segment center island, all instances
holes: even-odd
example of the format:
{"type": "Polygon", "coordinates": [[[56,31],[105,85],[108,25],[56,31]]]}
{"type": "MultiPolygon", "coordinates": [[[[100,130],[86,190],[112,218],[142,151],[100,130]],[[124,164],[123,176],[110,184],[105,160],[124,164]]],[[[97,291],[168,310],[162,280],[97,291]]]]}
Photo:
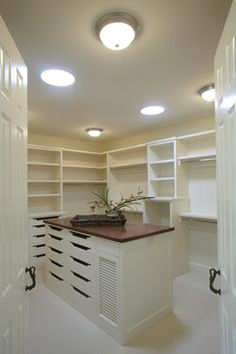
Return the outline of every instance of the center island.
{"type": "Polygon", "coordinates": [[[172,311],[172,280],[171,257],[171,231],[175,228],[149,224],[133,224],[127,223],[123,226],[73,226],[70,218],[46,220],[46,284],[48,288],[115,339],[119,343],[123,345],[135,337],[167,314],[172,311]]]}

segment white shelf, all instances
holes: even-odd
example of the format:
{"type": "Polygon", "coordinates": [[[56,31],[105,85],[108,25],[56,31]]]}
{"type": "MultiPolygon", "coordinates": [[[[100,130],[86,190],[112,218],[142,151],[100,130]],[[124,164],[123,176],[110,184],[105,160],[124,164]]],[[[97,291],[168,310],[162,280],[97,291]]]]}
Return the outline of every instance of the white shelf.
{"type": "Polygon", "coordinates": [[[137,167],[143,167],[147,166],[147,162],[145,161],[141,161],[143,162],[126,163],[122,164],[112,165],[108,166],[108,168],[113,169],[123,169],[137,167]]]}
{"type": "Polygon", "coordinates": [[[174,159],[169,159],[165,160],[159,160],[150,162],[150,165],[158,165],[165,164],[174,163],[174,159]]]}
{"type": "Polygon", "coordinates": [[[44,218],[56,216],[66,215],[66,212],[55,211],[51,211],[49,212],[44,212],[32,213],[28,214],[28,217],[31,218],[44,218]]]}
{"type": "Polygon", "coordinates": [[[28,183],[60,183],[60,180],[28,180],[28,183]]]}
{"type": "Polygon", "coordinates": [[[63,184],[105,184],[108,182],[105,180],[89,180],[91,181],[87,180],[63,180],[63,184]]]}
{"type": "Polygon", "coordinates": [[[216,215],[212,215],[200,214],[194,213],[188,212],[190,213],[184,213],[180,214],[180,217],[183,219],[195,221],[208,222],[213,223],[217,223],[217,217],[216,215]]]}
{"type": "Polygon", "coordinates": [[[216,159],[216,154],[202,154],[200,155],[186,156],[182,156],[178,158],[179,163],[183,163],[198,162],[206,162],[215,161],[216,159]]]}
{"type": "Polygon", "coordinates": [[[152,182],[158,182],[161,181],[159,182],[166,181],[173,181],[176,179],[173,177],[160,177],[158,178],[153,178],[149,180],[152,182]]]}
{"type": "Polygon", "coordinates": [[[46,194],[28,194],[28,198],[32,198],[37,197],[35,198],[42,197],[59,197],[62,195],[60,194],[52,194],[48,193],[46,194]]]}
{"type": "Polygon", "coordinates": [[[86,169],[92,169],[97,170],[106,169],[106,166],[97,166],[81,165],[69,164],[67,165],[63,165],[63,168],[71,168],[86,169]]]}
{"type": "Polygon", "coordinates": [[[206,131],[198,133],[190,134],[182,136],[177,137],[177,140],[181,141],[182,139],[182,141],[193,140],[201,139],[207,137],[213,136],[217,133],[216,132],[215,130],[208,130],[210,131],[206,131]]]}
{"type": "Polygon", "coordinates": [[[59,163],[55,163],[39,162],[35,162],[31,161],[33,162],[28,162],[28,166],[52,166],[50,167],[54,166],[59,167],[60,165],[59,163]]]}

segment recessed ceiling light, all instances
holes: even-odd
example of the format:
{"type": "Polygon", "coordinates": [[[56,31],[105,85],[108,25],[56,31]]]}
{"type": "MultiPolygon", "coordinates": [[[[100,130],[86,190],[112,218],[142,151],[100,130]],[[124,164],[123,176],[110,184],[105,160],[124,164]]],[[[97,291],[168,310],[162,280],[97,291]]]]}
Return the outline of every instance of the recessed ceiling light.
{"type": "Polygon", "coordinates": [[[95,27],[96,31],[99,38],[104,45],[108,48],[112,50],[117,51],[127,48],[131,44],[135,38],[140,26],[137,20],[134,16],[124,12],[120,12],[112,12],[104,15],[97,20],[95,27]]]}
{"type": "Polygon", "coordinates": [[[209,102],[210,102],[214,101],[215,97],[215,89],[214,84],[210,84],[212,85],[208,85],[204,87],[199,90],[199,94],[201,95],[203,99],[209,102]]]}
{"type": "Polygon", "coordinates": [[[87,133],[92,137],[99,137],[103,131],[103,129],[99,128],[90,128],[86,129],[87,133]]]}
{"type": "Polygon", "coordinates": [[[151,116],[153,115],[157,115],[162,113],[166,110],[161,106],[149,106],[145,107],[141,109],[141,113],[145,115],[149,115],[151,116]]]}
{"type": "Polygon", "coordinates": [[[70,73],[66,71],[57,69],[51,69],[49,70],[43,71],[41,74],[41,79],[46,83],[50,85],[63,87],[64,86],[68,86],[72,85],[75,81],[75,77],[70,73]]]}

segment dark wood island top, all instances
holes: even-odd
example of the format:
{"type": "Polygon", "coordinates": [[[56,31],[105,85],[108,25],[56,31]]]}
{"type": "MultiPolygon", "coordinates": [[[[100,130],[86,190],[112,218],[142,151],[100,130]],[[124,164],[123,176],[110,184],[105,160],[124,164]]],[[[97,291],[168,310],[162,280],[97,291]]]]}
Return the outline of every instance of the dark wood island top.
{"type": "Polygon", "coordinates": [[[56,227],[65,228],[77,232],[79,232],[121,243],[143,238],[149,237],[155,235],[173,231],[175,227],[170,227],[166,226],[150,224],[135,224],[127,223],[123,226],[73,226],[71,222],[71,218],[63,218],[59,219],[55,219],[45,220],[45,223],[56,226],[56,227]]]}

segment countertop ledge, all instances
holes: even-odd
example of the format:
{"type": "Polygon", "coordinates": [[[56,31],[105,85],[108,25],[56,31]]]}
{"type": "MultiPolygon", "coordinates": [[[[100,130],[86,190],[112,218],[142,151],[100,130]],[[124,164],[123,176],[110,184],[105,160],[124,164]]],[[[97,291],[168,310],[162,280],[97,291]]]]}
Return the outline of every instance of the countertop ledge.
{"type": "Polygon", "coordinates": [[[62,218],[60,219],[52,219],[43,221],[47,224],[55,226],[60,228],[64,228],[80,233],[87,234],[98,237],[117,242],[122,243],[131,241],[143,238],[151,237],[151,236],[169,232],[174,230],[174,227],[170,227],[166,226],[150,224],[137,224],[127,223],[123,226],[76,226],[76,227],[71,224],[71,218],[62,218]]]}

